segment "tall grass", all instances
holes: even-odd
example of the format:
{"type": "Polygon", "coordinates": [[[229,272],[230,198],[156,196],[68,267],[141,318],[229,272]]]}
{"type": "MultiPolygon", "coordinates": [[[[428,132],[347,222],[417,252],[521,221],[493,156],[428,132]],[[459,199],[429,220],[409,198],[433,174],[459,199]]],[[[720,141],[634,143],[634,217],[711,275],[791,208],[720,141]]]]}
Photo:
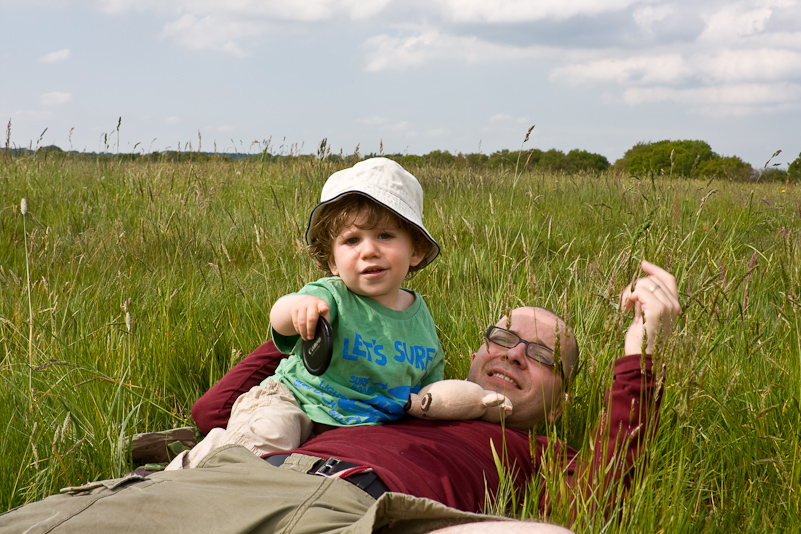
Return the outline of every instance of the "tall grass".
{"type": "MultiPolygon", "coordinates": [[[[475,171],[427,166],[408,169],[420,178],[426,192],[426,225],[442,244],[443,256],[409,282],[427,301],[440,330],[449,376],[464,376],[483,329],[510,308],[522,304],[543,304],[570,318],[582,347],[582,371],[571,389],[571,406],[557,425],[536,429],[565,439],[573,447],[587,449],[610,377],[610,364],[621,352],[626,319],[617,309],[617,294],[637,274],[637,258],[646,258],[670,269],[679,282],[683,312],[668,349],[660,357],[668,371],[659,432],[650,447],[650,462],[638,469],[639,482],[617,514],[601,518],[588,503],[574,519],[558,508],[551,514],[581,532],[753,532],[798,530],[800,475],[801,381],[801,206],[795,191],[779,185],[636,178],[612,174],[565,175],[526,171],[475,171]]],[[[126,435],[188,424],[190,405],[237,361],[265,339],[270,304],[281,295],[319,276],[303,249],[305,219],[328,175],[342,167],[323,161],[277,161],[131,162],[52,155],[0,159],[0,470],[0,510],[50,495],[63,486],[120,475],[131,468],[125,455],[126,435]],[[26,253],[27,239],[33,331],[30,337],[26,253]],[[18,208],[23,197],[29,205],[25,220],[18,208]]],[[[489,508],[536,518],[537,500],[508,491],[489,508]]],[[[559,492],[557,477],[546,483],[546,491],[559,492]]]]}

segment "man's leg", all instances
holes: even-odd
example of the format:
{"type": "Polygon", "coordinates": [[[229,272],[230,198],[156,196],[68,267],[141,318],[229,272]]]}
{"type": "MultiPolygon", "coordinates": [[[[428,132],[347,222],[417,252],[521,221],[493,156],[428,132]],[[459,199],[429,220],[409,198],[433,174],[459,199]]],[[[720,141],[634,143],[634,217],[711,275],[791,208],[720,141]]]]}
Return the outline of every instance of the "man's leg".
{"type": "Polygon", "coordinates": [[[310,475],[272,466],[240,446],[226,446],[216,450],[195,469],[155,473],[144,479],[134,476],[124,480],[104,481],[73,489],[71,494],[56,495],[18,508],[0,515],[0,534],[83,534],[87,532],[124,532],[128,534],[151,534],[155,532],[191,532],[197,534],[271,534],[275,532],[291,532],[297,534],[321,532],[320,525],[330,526],[331,531],[341,531],[361,519],[375,500],[358,488],[343,480],[310,475]]]}
{"type": "Polygon", "coordinates": [[[385,493],[374,503],[360,520],[344,531],[348,534],[370,534],[380,532],[387,534],[573,534],[570,530],[552,524],[521,521],[494,516],[460,511],[431,500],[398,493],[385,493]]]}

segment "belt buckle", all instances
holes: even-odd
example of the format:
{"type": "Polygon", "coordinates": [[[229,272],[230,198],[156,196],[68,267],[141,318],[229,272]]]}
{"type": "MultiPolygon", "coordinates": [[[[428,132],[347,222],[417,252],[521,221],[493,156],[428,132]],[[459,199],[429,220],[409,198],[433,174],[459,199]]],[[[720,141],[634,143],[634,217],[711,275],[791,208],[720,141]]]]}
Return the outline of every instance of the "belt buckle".
{"type": "Polygon", "coordinates": [[[327,477],[333,477],[337,474],[334,470],[338,464],[343,461],[334,457],[329,457],[324,463],[310,471],[309,470],[309,474],[317,475],[327,477]]]}

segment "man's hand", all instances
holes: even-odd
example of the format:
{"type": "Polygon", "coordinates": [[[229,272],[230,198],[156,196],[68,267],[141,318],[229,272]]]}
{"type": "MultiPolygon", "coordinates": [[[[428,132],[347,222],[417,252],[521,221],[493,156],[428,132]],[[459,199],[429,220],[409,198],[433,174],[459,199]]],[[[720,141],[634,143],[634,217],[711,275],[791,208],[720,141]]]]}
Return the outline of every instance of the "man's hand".
{"type": "Polygon", "coordinates": [[[647,276],[638,279],[624,290],[621,295],[621,305],[623,310],[634,308],[634,319],[626,334],[625,343],[625,355],[635,355],[642,354],[644,335],[648,336],[645,342],[646,353],[652,354],[657,337],[661,330],[661,339],[665,338],[671,333],[673,325],[680,311],[676,281],[672,275],[659,267],[643,259],[640,266],[647,276]]]}
{"type": "Polygon", "coordinates": [[[270,313],[270,320],[273,329],[280,334],[287,336],[298,334],[304,340],[310,340],[314,338],[318,320],[320,315],[330,321],[329,304],[323,299],[315,296],[294,294],[281,297],[273,306],[270,313]]]}

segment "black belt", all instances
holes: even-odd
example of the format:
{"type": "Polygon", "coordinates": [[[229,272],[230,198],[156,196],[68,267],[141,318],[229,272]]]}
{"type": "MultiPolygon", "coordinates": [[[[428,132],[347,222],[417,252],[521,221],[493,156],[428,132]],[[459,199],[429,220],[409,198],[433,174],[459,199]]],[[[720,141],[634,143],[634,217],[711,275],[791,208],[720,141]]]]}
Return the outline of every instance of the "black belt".
{"type": "MultiPolygon", "coordinates": [[[[332,457],[326,460],[320,458],[307,473],[313,475],[340,478],[347,481],[361,489],[376,499],[390,490],[373,470],[353,463],[343,461],[337,458],[332,457]],[[342,473],[352,469],[354,473],[342,473]]],[[[289,454],[270,455],[264,459],[272,465],[279,467],[289,458],[289,454]]]]}

